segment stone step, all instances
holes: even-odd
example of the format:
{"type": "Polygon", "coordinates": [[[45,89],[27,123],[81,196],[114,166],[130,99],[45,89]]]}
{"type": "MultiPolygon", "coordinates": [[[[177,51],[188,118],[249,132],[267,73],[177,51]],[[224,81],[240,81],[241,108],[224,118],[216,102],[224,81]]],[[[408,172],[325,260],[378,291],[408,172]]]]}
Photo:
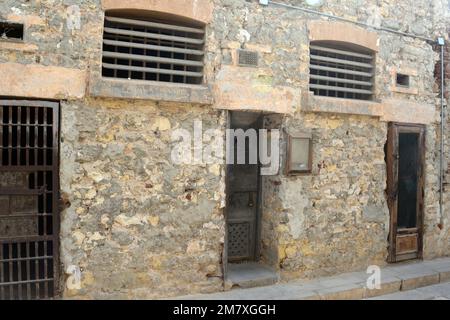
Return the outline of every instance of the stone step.
{"type": "Polygon", "coordinates": [[[441,258],[436,260],[426,261],[420,261],[391,265],[381,269],[381,280],[380,289],[368,289],[366,284],[369,276],[366,272],[355,272],[311,280],[300,280],[278,283],[263,287],[254,287],[258,285],[265,285],[279,281],[275,272],[269,269],[264,269],[260,266],[232,266],[231,279],[230,278],[230,267],[228,271],[229,275],[227,279],[229,285],[224,289],[228,291],[210,294],[194,295],[179,298],[184,299],[239,300],[303,300],[307,299],[322,300],[348,300],[367,299],[383,295],[407,291],[443,283],[450,282],[450,258],[441,258]],[[257,272],[250,273],[256,268],[257,272]],[[255,277],[255,273],[261,276],[255,277]],[[232,288],[238,289],[228,290],[232,288]]]}
{"type": "Polygon", "coordinates": [[[239,264],[229,264],[228,267],[227,277],[225,281],[225,285],[226,289],[241,288],[249,288],[273,285],[279,281],[279,276],[275,271],[268,267],[262,264],[256,263],[243,263],[239,264]]]}

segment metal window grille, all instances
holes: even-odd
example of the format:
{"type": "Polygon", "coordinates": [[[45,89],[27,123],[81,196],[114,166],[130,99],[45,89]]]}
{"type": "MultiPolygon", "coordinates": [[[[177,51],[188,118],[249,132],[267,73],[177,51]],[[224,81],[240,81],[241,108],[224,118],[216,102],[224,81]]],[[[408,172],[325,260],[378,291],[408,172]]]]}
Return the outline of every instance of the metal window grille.
{"type": "Polygon", "coordinates": [[[107,77],[191,84],[203,84],[203,66],[205,29],[185,23],[168,22],[150,18],[143,20],[139,20],[120,17],[115,17],[106,15],[104,24],[102,74],[107,77]]]}
{"type": "Polygon", "coordinates": [[[53,102],[0,100],[0,300],[21,299],[44,299],[53,297],[56,293],[58,274],[58,232],[59,228],[58,201],[59,182],[58,177],[58,131],[59,105],[53,102]]]}
{"type": "Polygon", "coordinates": [[[374,56],[372,53],[351,49],[347,47],[321,43],[317,44],[313,43],[310,47],[310,89],[315,95],[333,97],[352,99],[369,100],[373,99],[374,56]]]}
{"type": "Polygon", "coordinates": [[[258,61],[259,57],[258,56],[258,52],[246,50],[240,50],[242,49],[238,50],[238,64],[241,66],[246,66],[257,67],[258,65],[258,61]]]}

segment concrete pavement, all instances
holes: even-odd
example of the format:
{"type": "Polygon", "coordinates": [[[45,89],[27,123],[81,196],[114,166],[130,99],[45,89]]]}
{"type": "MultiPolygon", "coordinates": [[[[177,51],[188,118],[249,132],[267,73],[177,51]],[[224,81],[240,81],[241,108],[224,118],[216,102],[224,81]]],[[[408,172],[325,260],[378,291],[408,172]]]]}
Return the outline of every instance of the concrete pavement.
{"type": "Polygon", "coordinates": [[[442,258],[428,261],[418,261],[392,265],[387,266],[381,269],[381,284],[380,289],[369,289],[366,282],[371,275],[364,272],[355,272],[311,280],[298,280],[261,287],[243,289],[239,288],[223,292],[208,294],[192,295],[179,297],[176,299],[223,300],[292,300],[315,299],[369,299],[374,297],[394,299],[404,297],[405,299],[422,297],[427,298],[449,298],[450,292],[450,258],[442,258]]]}

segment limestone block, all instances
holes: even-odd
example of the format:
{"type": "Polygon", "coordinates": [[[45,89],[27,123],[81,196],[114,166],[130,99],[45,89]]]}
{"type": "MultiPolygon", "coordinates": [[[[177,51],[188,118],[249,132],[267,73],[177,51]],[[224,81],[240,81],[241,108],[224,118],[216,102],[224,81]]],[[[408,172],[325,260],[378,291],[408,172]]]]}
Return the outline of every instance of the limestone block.
{"type": "Polygon", "coordinates": [[[154,11],[172,14],[185,17],[205,23],[209,23],[212,19],[212,14],[214,7],[210,0],[180,0],[176,1],[158,0],[130,0],[126,1],[120,0],[102,0],[102,6],[104,10],[119,9],[132,9],[154,11]]]}
{"type": "Polygon", "coordinates": [[[219,109],[236,110],[245,110],[262,111],[280,113],[294,113],[296,109],[300,106],[300,90],[290,87],[272,85],[272,77],[269,71],[265,69],[259,68],[228,66],[223,66],[217,75],[213,90],[215,99],[214,107],[219,109]]]}
{"type": "Polygon", "coordinates": [[[310,41],[335,41],[351,43],[370,49],[377,52],[379,49],[378,37],[377,33],[369,31],[349,23],[323,21],[311,21],[308,26],[310,35],[310,41]]]}
{"type": "Polygon", "coordinates": [[[80,99],[84,97],[86,85],[86,73],[82,70],[51,66],[46,66],[35,64],[30,64],[26,65],[15,63],[4,63],[0,65],[0,79],[2,79],[2,84],[0,87],[0,95],[7,96],[15,96],[27,98],[64,99],[80,99]]]}

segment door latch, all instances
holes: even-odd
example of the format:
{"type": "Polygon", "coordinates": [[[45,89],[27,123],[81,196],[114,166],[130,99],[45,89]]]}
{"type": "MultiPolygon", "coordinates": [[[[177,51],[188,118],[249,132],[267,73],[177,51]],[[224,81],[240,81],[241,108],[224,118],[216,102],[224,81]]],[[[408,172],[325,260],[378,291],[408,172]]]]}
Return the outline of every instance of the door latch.
{"type": "Polygon", "coordinates": [[[249,193],[249,200],[248,205],[249,207],[253,207],[254,205],[253,193],[249,193]]]}

